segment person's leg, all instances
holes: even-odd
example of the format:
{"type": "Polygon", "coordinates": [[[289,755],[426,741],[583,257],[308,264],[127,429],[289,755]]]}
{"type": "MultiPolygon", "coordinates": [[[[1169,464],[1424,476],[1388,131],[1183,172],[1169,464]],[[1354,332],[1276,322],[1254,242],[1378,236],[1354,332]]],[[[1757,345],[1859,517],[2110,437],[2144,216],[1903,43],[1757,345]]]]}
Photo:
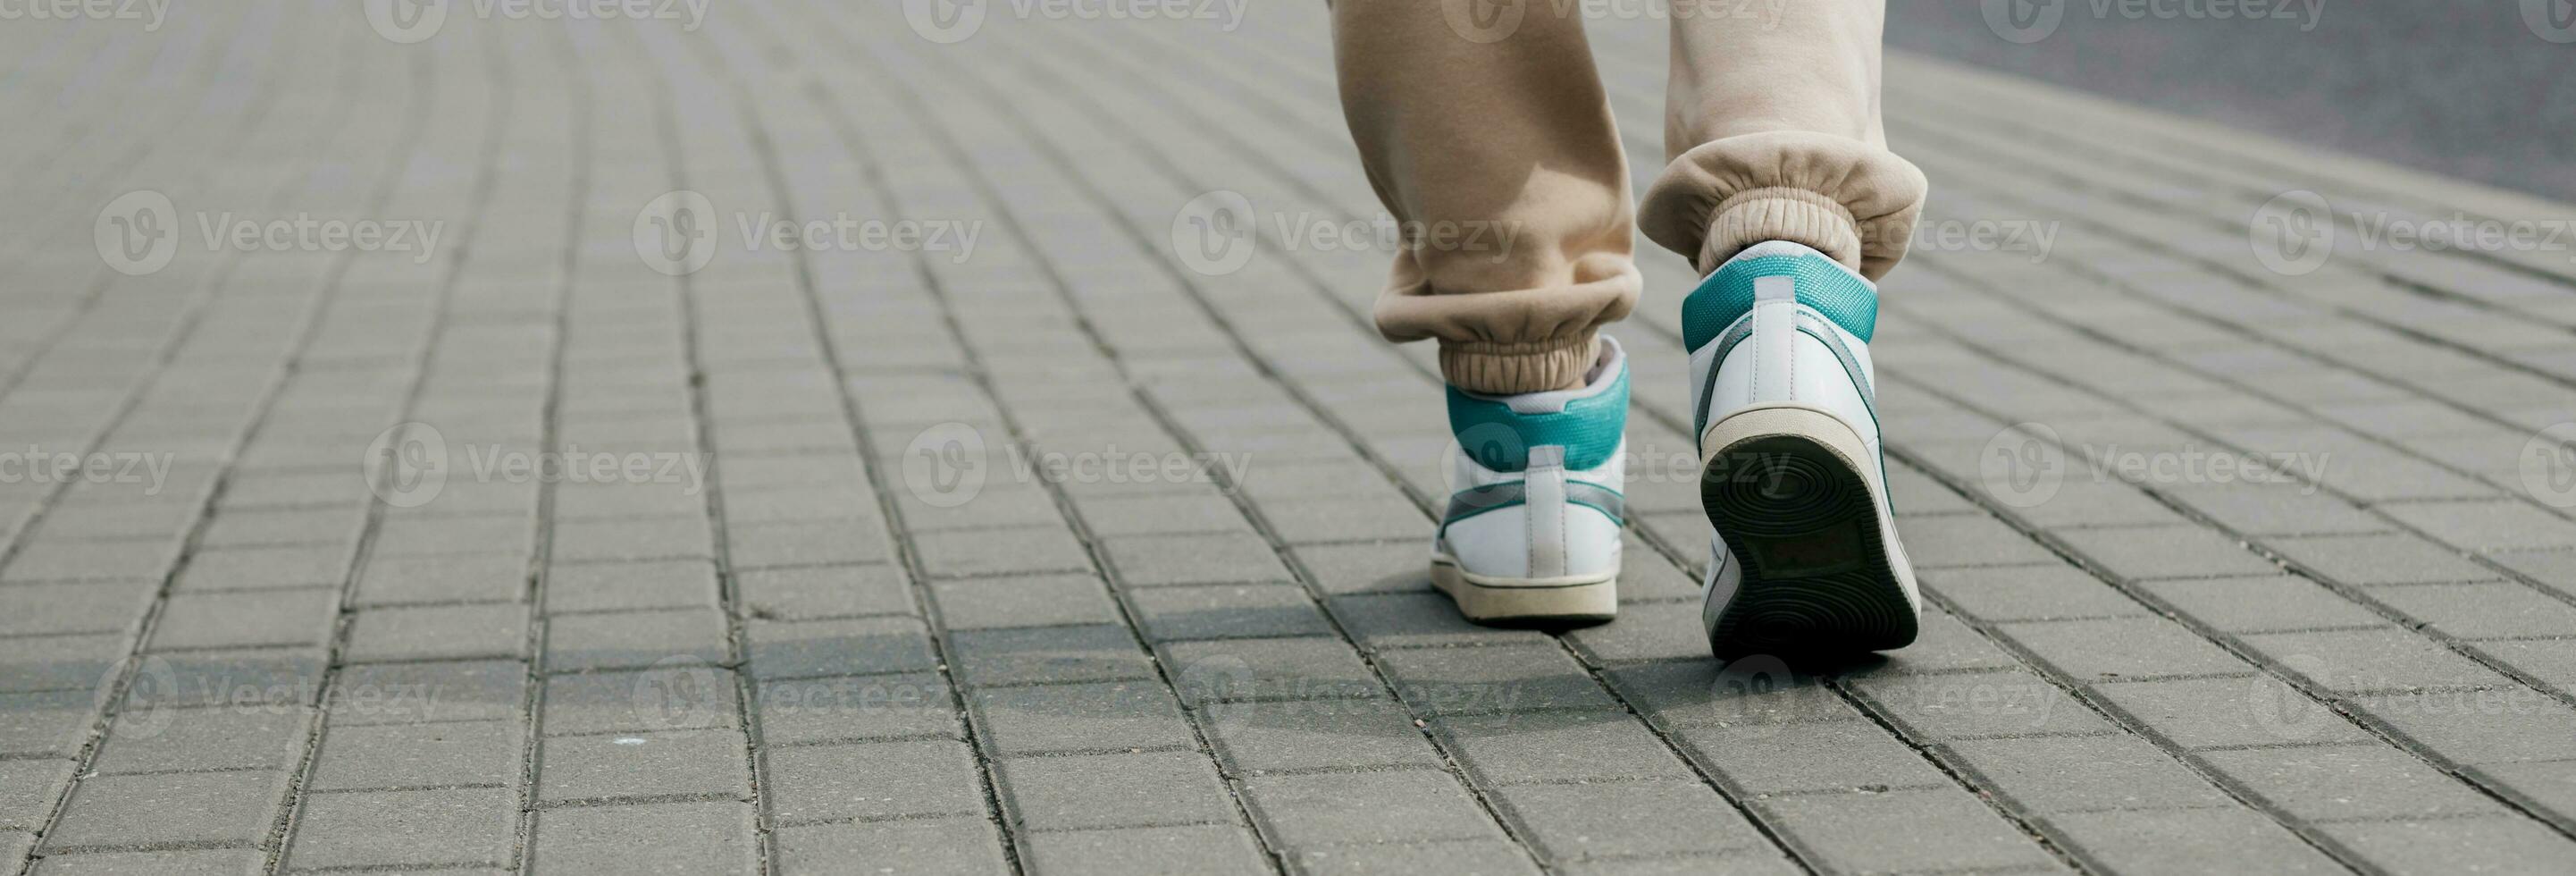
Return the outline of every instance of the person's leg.
{"type": "Polygon", "coordinates": [[[1332,21],[1336,64],[1344,113],[1370,182],[1391,217],[1407,226],[1449,231],[1459,242],[1400,251],[1374,313],[1379,328],[1392,341],[1438,340],[1443,377],[1455,387],[1488,394],[1512,394],[1577,387],[1594,362],[1594,329],[1628,314],[1641,285],[1631,258],[1633,228],[1625,162],[1578,16],[1558,16],[1534,2],[1518,17],[1501,17],[1512,7],[1487,0],[1334,0],[1332,21]]]}
{"type": "Polygon", "coordinates": [[[1885,0],[1797,0],[1779,5],[1777,20],[1701,15],[1674,19],[1671,74],[1667,95],[1666,148],[1672,161],[1649,191],[1641,211],[1642,230],[1654,241],[1690,258],[1704,275],[1745,247],[1770,239],[1803,243],[1878,280],[1902,258],[1927,188],[1922,172],[1888,150],[1880,117],[1880,59],[1885,0]]]}
{"type": "Polygon", "coordinates": [[[1702,617],[1719,656],[1771,652],[1880,650],[1908,645],[1916,635],[1920,601],[1888,501],[1869,349],[1878,304],[1875,284],[1903,255],[1927,186],[1919,170],[1887,150],[1877,106],[1882,0],[1803,0],[1780,5],[1777,21],[1676,16],[1666,135],[1672,160],[1645,200],[1640,224],[1653,240],[1694,260],[1706,277],[1683,303],[1684,342],[1691,352],[1694,411],[1703,462],[1702,499],[1714,532],[1702,617]]]}
{"type": "Polygon", "coordinates": [[[1335,0],[1333,30],[1344,111],[1370,181],[1392,218],[1426,235],[1399,254],[1374,311],[1378,327],[1390,341],[1437,339],[1455,445],[1446,459],[1454,492],[1432,542],[1432,579],[1471,619],[1484,622],[1603,619],[1614,614],[1621,539],[1626,369],[1619,347],[1595,330],[1628,314],[1639,291],[1625,162],[1578,16],[1556,16],[1547,5],[1473,0],[1335,0]]]}

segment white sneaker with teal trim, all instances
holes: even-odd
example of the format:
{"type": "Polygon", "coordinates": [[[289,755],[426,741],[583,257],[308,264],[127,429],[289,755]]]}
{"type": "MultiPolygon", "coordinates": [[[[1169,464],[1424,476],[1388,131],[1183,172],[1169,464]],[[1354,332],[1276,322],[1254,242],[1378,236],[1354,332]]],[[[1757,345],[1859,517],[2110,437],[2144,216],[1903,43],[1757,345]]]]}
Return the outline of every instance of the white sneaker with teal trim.
{"type": "Polygon", "coordinates": [[[1774,240],[1742,251],[1706,278],[1684,303],[1684,331],[1692,369],[1694,411],[1703,466],[1702,501],[1713,528],[1713,557],[1705,583],[1703,619],[1716,655],[1845,653],[1900,648],[1915,639],[1921,602],[1911,567],[1896,534],[1887,492],[1868,348],[1877,312],[1876,287],[1851,269],[1806,246],[1774,240]]]}
{"type": "Polygon", "coordinates": [[[1629,397],[1626,361],[1618,343],[1604,335],[1596,362],[1583,388],[1512,396],[1490,396],[1449,389],[1449,418],[1457,443],[1449,452],[1452,495],[1433,542],[1431,570],[1434,586],[1451,596],[1467,619],[1481,623],[1556,623],[1607,620],[1616,614],[1624,509],[1624,426],[1629,397]]]}

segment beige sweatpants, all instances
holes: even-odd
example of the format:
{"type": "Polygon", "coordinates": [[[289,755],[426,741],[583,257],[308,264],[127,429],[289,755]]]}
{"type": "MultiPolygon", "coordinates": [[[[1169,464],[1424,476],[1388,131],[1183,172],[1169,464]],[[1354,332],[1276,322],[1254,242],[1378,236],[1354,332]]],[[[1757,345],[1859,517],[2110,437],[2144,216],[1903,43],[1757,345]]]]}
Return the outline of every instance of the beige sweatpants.
{"type": "Polygon", "coordinates": [[[1674,0],[1665,136],[1668,163],[1633,220],[1625,161],[1575,3],[1570,0],[1332,0],[1337,72],[1345,114],[1372,186],[1399,226],[1419,234],[1400,253],[1374,314],[1381,332],[1394,342],[1436,337],[1443,376],[1461,388],[1501,395],[1578,386],[1592,362],[1596,327],[1627,315],[1641,290],[1631,251],[1634,228],[1709,270],[1751,243],[1780,238],[1812,246],[1877,278],[1901,259],[1927,187],[1922,172],[1887,149],[1878,106],[1884,0],[1787,0],[1775,3],[1674,0]]]}

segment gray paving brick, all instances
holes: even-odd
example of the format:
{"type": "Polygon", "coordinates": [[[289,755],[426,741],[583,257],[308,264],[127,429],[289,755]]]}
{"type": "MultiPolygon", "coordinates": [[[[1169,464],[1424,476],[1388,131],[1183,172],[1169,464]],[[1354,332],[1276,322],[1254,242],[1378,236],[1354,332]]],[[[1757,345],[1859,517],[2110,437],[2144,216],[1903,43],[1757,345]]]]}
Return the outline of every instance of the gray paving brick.
{"type": "Polygon", "coordinates": [[[1329,608],[1353,639],[1369,650],[1400,648],[1535,642],[1545,639],[1540,631],[1478,625],[1465,620],[1448,597],[1434,593],[1338,596],[1331,599],[1329,608]]]}
{"type": "Polygon", "coordinates": [[[728,561],[733,568],[748,569],[844,565],[888,561],[892,556],[889,544],[872,530],[855,530],[845,522],[734,524],[727,527],[728,561]]]}
{"type": "Polygon", "coordinates": [[[541,723],[547,735],[715,728],[733,726],[741,719],[732,674],[708,665],[683,663],[642,671],[592,672],[554,675],[545,679],[541,723]]]}
{"type": "MultiPolygon", "coordinates": [[[[419,516],[412,514],[388,514],[380,524],[370,551],[373,556],[385,557],[492,554],[525,558],[533,552],[537,526],[523,515],[459,516],[419,516]]],[[[561,551],[562,538],[559,534],[557,551],[561,551]]],[[[436,505],[427,507],[447,510],[436,505]]]]}
{"type": "Polygon", "coordinates": [[[303,747],[313,712],[298,705],[233,705],[221,702],[197,708],[148,708],[124,712],[105,741],[92,770],[101,774],[116,774],[215,769],[281,769],[293,766],[303,747]]]}
{"type": "Polygon", "coordinates": [[[88,632],[123,632],[136,626],[158,588],[153,581],[114,581],[0,586],[0,636],[88,632]]]}
{"type": "Polygon", "coordinates": [[[947,685],[931,673],[764,681],[757,685],[754,701],[765,741],[772,745],[835,742],[936,735],[959,738],[962,732],[947,685]]]}
{"type": "Polygon", "coordinates": [[[351,551],[339,545],[217,548],[195,553],[177,579],[176,590],[187,592],[276,589],[314,587],[336,587],[346,580],[350,570],[351,551]]]}
{"type": "Polygon", "coordinates": [[[2489,555],[2490,559],[2559,593],[2576,597],[2576,551],[2505,551],[2489,555]]]}
{"type": "Polygon", "coordinates": [[[2375,866],[2399,873],[2478,872],[2546,872],[2564,867],[2571,854],[2576,854],[2576,843],[2540,824],[2526,819],[2502,817],[2429,821],[2361,822],[2323,825],[2319,828],[2375,866]]]}
{"type": "Polygon", "coordinates": [[[2393,728],[2395,732],[2453,761],[2466,763],[2576,759],[2576,737],[2555,731],[2576,721],[2576,710],[2529,688],[2515,687],[2505,689],[2436,691],[2363,697],[2358,705],[2368,716],[2393,728]]]}
{"type": "Polygon", "coordinates": [[[552,737],[543,742],[538,753],[539,785],[536,798],[542,804],[582,801],[689,796],[724,796],[748,800],[751,791],[747,749],[742,734],[731,728],[631,734],[552,737]]]}
{"type": "Polygon", "coordinates": [[[413,724],[334,726],[326,733],[307,790],[351,790],[478,785],[500,786],[514,783],[520,774],[521,730],[516,721],[455,721],[413,724]]]}
{"type": "Polygon", "coordinates": [[[1458,714],[1546,709],[1606,709],[1619,707],[1597,681],[1553,644],[1462,649],[1449,648],[1391,652],[1379,656],[1378,665],[1394,683],[1400,697],[1415,709],[1430,714],[1458,714]]]}
{"type": "Polygon", "coordinates": [[[1902,537],[1910,559],[1918,569],[2041,564],[2057,562],[2056,556],[2003,522],[1989,517],[1958,515],[1907,520],[1902,529],[1902,537]]]}
{"type": "Polygon", "coordinates": [[[1914,643],[1901,650],[1883,655],[1887,662],[1874,669],[1880,673],[1897,674],[2016,668],[2022,663],[1994,642],[1949,613],[1927,605],[1918,620],[1918,634],[1914,643]]]}
{"type": "Polygon", "coordinates": [[[382,662],[433,659],[512,658],[523,656],[527,651],[528,609],[521,603],[442,606],[414,606],[365,609],[358,611],[353,619],[345,655],[350,662],[382,662]]]}
{"type": "Polygon", "coordinates": [[[1649,660],[1704,659],[1710,655],[1708,637],[1694,606],[1661,605],[1623,612],[1616,622],[1578,629],[1564,636],[1588,661],[1603,663],[1649,660]]]}
{"type": "Polygon", "coordinates": [[[1688,777],[1692,774],[1645,725],[1624,711],[1597,712],[1545,712],[1450,716],[1437,719],[1431,727],[1450,744],[1473,781],[1486,785],[1526,782],[1688,777]]]}
{"type": "Polygon", "coordinates": [[[1656,856],[1764,851],[1774,848],[1747,819],[1707,785],[1694,781],[1653,781],[1609,784],[1540,784],[1507,786],[1492,791],[1496,807],[1544,859],[1559,863],[1614,856],[1656,856]]]}
{"type": "Polygon", "coordinates": [[[1251,583],[1294,580],[1269,545],[1255,536],[1140,536],[1104,539],[1107,557],[1116,570],[1116,579],[1125,586],[1151,586],[1173,584],[1251,583]]]}
{"type": "Polygon", "coordinates": [[[701,608],[601,614],[565,615],[546,621],[545,666],[549,672],[642,668],[675,658],[718,664],[727,658],[730,633],[722,612],[701,608]]]}
{"type": "Polygon", "coordinates": [[[931,586],[932,595],[939,608],[943,625],[950,629],[983,629],[987,628],[1121,623],[1121,616],[1102,582],[1090,575],[1041,575],[935,581],[931,586]]]}
{"type": "Polygon", "coordinates": [[[2463,502],[2389,503],[2378,507],[2384,513],[2449,545],[2481,553],[2499,550],[2576,547],[2576,523],[2520,500],[2463,502]]]}
{"type": "Polygon", "coordinates": [[[529,575],[525,558],[497,555],[480,555],[423,557],[387,557],[371,559],[360,573],[353,603],[361,607],[425,603],[517,601],[526,595],[529,575]]]}
{"type": "Polygon", "coordinates": [[[1848,683],[1878,711],[1917,737],[1933,740],[2053,734],[2098,733],[2111,729],[2108,723],[2046,679],[2026,671],[2010,670],[1956,674],[1905,676],[1863,676],[1848,683]]]}
{"type": "Polygon", "coordinates": [[[2123,809],[2226,808],[2238,805],[2207,780],[2150,743],[2123,735],[1954,742],[1946,746],[1975,778],[1977,784],[2031,812],[2058,813],[2123,809]]]}
{"type": "Polygon", "coordinates": [[[1758,807],[1776,817],[1789,842],[1816,856],[1824,866],[1843,872],[1910,872],[1953,869],[2000,869],[2045,866],[2053,860],[2044,849],[1976,800],[1954,787],[1869,793],[1782,797],[1760,802],[1758,807]]]}
{"type": "Polygon", "coordinates": [[[558,522],[552,529],[550,560],[559,563],[607,562],[664,559],[712,559],[712,537],[707,518],[702,514],[636,519],[558,522]]]}
{"type": "Polygon", "coordinates": [[[2290,560],[2317,572],[2329,580],[2359,586],[2480,581],[2498,578],[2498,574],[2480,566],[2435,543],[2409,534],[2266,539],[2265,545],[2290,560]]]}
{"type": "Polygon", "coordinates": [[[149,642],[155,650],[277,646],[319,647],[328,643],[333,633],[339,594],[327,588],[236,593],[176,594],[170,598],[149,642]]]}
{"type": "Polygon", "coordinates": [[[1863,715],[1814,676],[1796,676],[1788,665],[1775,659],[1753,657],[1722,665],[1706,659],[1627,665],[1603,670],[1604,678],[1633,708],[1661,726],[1671,727],[1859,719],[1863,715]]]}
{"type": "Polygon", "coordinates": [[[1384,686],[1348,644],[1332,638],[1279,638],[1174,643],[1165,647],[1165,659],[1182,700],[1194,707],[1211,702],[1359,698],[1384,697],[1384,686]]]}
{"type": "Polygon", "coordinates": [[[1495,876],[1541,873],[1521,848],[1500,840],[1454,840],[1344,848],[1301,849],[1293,855],[1291,869],[1300,876],[1384,876],[1440,870],[1495,876]]]}
{"type": "Polygon", "coordinates": [[[0,760],[0,830],[31,832],[42,829],[59,794],[71,781],[77,762],[70,759],[56,758],[32,759],[0,760]]]}
{"type": "Polygon", "coordinates": [[[756,813],[750,804],[731,802],[689,802],[607,807],[567,807],[547,810],[537,815],[532,873],[660,872],[706,874],[757,872],[753,825],[756,813]]]}
{"type": "Polygon", "coordinates": [[[44,838],[47,851],[93,847],[134,847],[177,844],[250,845],[266,836],[286,788],[287,774],[275,771],[241,771],[94,777],[81,782],[58,823],[44,838]]]}
{"type": "Polygon", "coordinates": [[[2254,554],[2232,537],[2194,526],[2069,531],[2060,534],[2071,547],[2112,574],[2132,580],[2260,575],[2278,572],[2276,565],[2254,554]]]}
{"type": "Polygon", "coordinates": [[[1246,828],[1230,825],[1191,826],[1043,832],[1028,838],[1028,861],[1033,868],[1048,873],[1084,874],[1185,873],[1227,874],[1253,874],[1270,872],[1266,859],[1246,828]]]}
{"type": "Polygon", "coordinates": [[[1000,796],[1013,823],[1026,830],[1156,826],[1234,820],[1224,785],[1202,753],[1185,751],[1010,758],[997,767],[1000,796]],[[1120,788],[1122,793],[1103,795],[1100,788],[1120,788]]]}
{"type": "Polygon", "coordinates": [[[767,782],[762,789],[780,823],[793,824],[832,819],[938,815],[982,815],[985,810],[978,770],[969,748],[964,743],[944,740],[918,740],[841,745],[798,746],[774,749],[767,754],[767,782]]]}
{"type": "Polygon", "coordinates": [[[2116,589],[2071,565],[1934,570],[1920,574],[1921,586],[1944,599],[1959,612],[1987,622],[2113,617],[2147,614],[2149,610],[2116,589]]]}
{"type": "Polygon", "coordinates": [[[165,573],[178,552],[179,544],[169,537],[110,541],[79,541],[33,539],[22,542],[17,551],[0,570],[0,583],[71,581],[103,581],[159,578],[165,573]]]}
{"type": "Polygon", "coordinates": [[[2269,805],[2307,822],[2367,819],[2435,818],[2502,813],[2501,806],[2472,788],[2411,755],[2384,745],[2340,745],[2289,749],[2257,749],[2205,752],[2203,759],[2269,805]]]}
{"type": "Polygon", "coordinates": [[[1950,781],[1920,753],[1873,722],[1856,720],[1699,726],[1681,729],[1674,734],[1679,744],[1721,782],[1746,794],[1764,795],[1793,792],[1940,786],[1950,781]]]}
{"type": "Polygon", "coordinates": [[[2266,675],[2241,678],[2186,679],[2105,684],[2093,688],[2099,696],[2148,727],[2151,733],[2183,748],[2281,745],[2291,743],[2361,743],[2375,741],[2373,737],[2284,682],[2266,675]]]}
{"type": "Polygon", "coordinates": [[[2159,617],[2107,619],[2006,624],[1998,629],[2054,669],[2081,682],[2143,677],[2220,674],[2248,671],[2247,663],[2175,622],[2159,617]]]}
{"type": "Polygon", "coordinates": [[[971,701],[984,742],[996,755],[1018,755],[1047,752],[1128,750],[1154,748],[1191,748],[1196,745],[1190,726],[1173,697],[1157,681],[1139,681],[976,690],[971,701]]]}
{"type": "Polygon", "coordinates": [[[1164,587],[1140,589],[1128,594],[1141,632],[1150,641],[1233,638],[1313,636],[1331,634],[1331,627],[1301,586],[1286,584],[1239,584],[1190,587],[1164,587]]]}
{"type": "Polygon", "coordinates": [[[523,662],[505,661],[446,661],[346,666],[331,690],[330,716],[334,724],[391,724],[430,721],[518,719],[525,710],[527,667],[523,662]]]}
{"type": "Polygon", "coordinates": [[[1259,776],[1242,780],[1246,805],[1274,846],[1293,850],[1333,843],[1388,843],[1448,839],[1500,839],[1500,830],[1451,775],[1437,771],[1403,770],[1383,772],[1259,776]]]}
{"type": "Polygon", "coordinates": [[[95,686],[112,666],[128,655],[129,641],[122,635],[99,634],[58,636],[0,638],[0,692],[58,690],[95,686]]]}
{"type": "Polygon", "coordinates": [[[476,865],[507,866],[518,813],[516,797],[506,789],[442,789],[426,790],[315,793],[304,801],[297,831],[284,861],[288,867],[476,865]]]}
{"type": "MultiPolygon", "coordinates": [[[[752,617],[766,619],[806,619],[888,614],[917,614],[919,610],[902,571],[892,565],[864,565],[860,566],[771,569],[738,572],[735,578],[741,612],[752,617]]],[[[713,594],[713,581],[708,580],[708,594],[713,594]]]]}
{"type": "Polygon", "coordinates": [[[1418,592],[1430,589],[1427,554],[1421,545],[1396,542],[1362,544],[1305,545],[1294,548],[1293,554],[1323,592],[1331,594],[1418,592]]]}
{"type": "Polygon", "coordinates": [[[2518,583],[2493,583],[2391,588],[2379,592],[2377,597],[2412,618],[2448,635],[2464,638],[2542,637],[2576,638],[2576,607],[2518,583]]]}
{"type": "Polygon", "coordinates": [[[2046,823],[2069,838],[2073,853],[2097,867],[2136,873],[2199,873],[2240,868],[2281,873],[2332,873],[2343,868],[2275,823],[2251,811],[2239,808],[2149,812],[2109,812],[2050,816],[2046,823]]]}
{"type": "Polygon", "coordinates": [[[234,876],[254,872],[265,863],[265,856],[258,851],[246,849],[211,849],[207,850],[125,852],[89,852],[73,854],[51,854],[38,862],[34,872],[43,876],[234,876]]]}
{"type": "Polygon", "coordinates": [[[1014,628],[960,631],[949,635],[953,673],[961,684],[975,686],[1143,679],[1155,676],[1153,658],[1138,648],[1127,628],[1111,624],[1068,627],[1014,628]]]}
{"type": "MultiPolygon", "coordinates": [[[[718,604],[718,586],[712,564],[691,560],[561,565],[549,569],[545,583],[544,608],[550,614],[571,612],[695,608],[715,608],[718,604]]],[[[748,595],[748,578],[741,583],[748,595]]]]}
{"type": "Polygon", "coordinates": [[[1232,501],[1220,493],[1210,492],[1162,496],[1116,496],[1079,499],[1076,504],[1090,532],[1103,536],[1161,534],[1224,533],[1253,534],[1253,530],[1232,501]]]}
{"type": "Polygon", "coordinates": [[[765,680],[921,671],[936,665],[926,627],[914,618],[876,618],[852,620],[753,622],[748,625],[750,670],[755,677],[765,680]]]}
{"type": "Polygon", "coordinates": [[[2323,689],[2343,693],[2394,691],[2473,686],[2510,686],[2510,680],[2411,631],[2384,628],[2380,629],[2250,635],[2241,640],[2269,661],[2323,689]]]}
{"type": "Polygon", "coordinates": [[[1439,767],[1443,761],[1427,740],[1425,728],[1400,706],[1387,700],[1345,699],[1229,704],[1207,708],[1204,727],[1212,747],[1229,770],[1248,774],[1318,768],[1439,767]]]}
{"type": "Polygon", "coordinates": [[[2147,582],[2139,585],[2192,619],[2229,633],[2255,633],[2342,627],[2368,627],[2384,625],[2386,620],[2371,610],[2308,579],[2288,575],[2241,578],[2188,579],[2147,582]]]}
{"type": "Polygon", "coordinates": [[[916,533],[913,538],[924,570],[933,578],[1003,575],[1054,572],[1088,572],[1092,567],[1090,555],[1072,534],[1059,525],[1003,529],[916,533]]]}
{"type": "Polygon", "coordinates": [[[2342,499],[2301,486],[2241,483],[2218,485],[2180,485],[2159,490],[2181,504],[2212,519],[2228,530],[2247,534],[2276,536],[2345,534],[2383,532],[2392,528],[2387,522],[2342,499]]]}
{"type": "Polygon", "coordinates": [[[829,872],[861,859],[901,873],[918,873],[927,876],[994,876],[1011,872],[1003,857],[1001,842],[989,820],[982,816],[877,822],[837,822],[787,827],[777,831],[781,870],[794,873],[829,872]]]}

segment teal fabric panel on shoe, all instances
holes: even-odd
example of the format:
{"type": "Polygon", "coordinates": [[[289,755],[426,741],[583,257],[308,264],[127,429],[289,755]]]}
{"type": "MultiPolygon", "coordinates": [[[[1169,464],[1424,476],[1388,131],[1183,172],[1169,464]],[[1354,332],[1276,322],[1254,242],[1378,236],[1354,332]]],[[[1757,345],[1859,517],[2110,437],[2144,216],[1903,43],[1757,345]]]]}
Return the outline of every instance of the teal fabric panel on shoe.
{"type": "Polygon", "coordinates": [[[1530,447],[1553,445],[1565,447],[1565,466],[1570,470],[1590,470],[1609,461],[1621,442],[1630,396],[1627,370],[1623,362],[1609,388],[1571,400],[1555,412],[1527,413],[1516,411],[1504,400],[1471,394],[1454,387],[1447,388],[1448,412],[1451,428],[1466,455],[1491,472],[1516,472],[1526,470],[1530,447]]]}
{"type": "Polygon", "coordinates": [[[1753,308],[1756,279],[1785,276],[1793,278],[1798,303],[1818,312],[1865,343],[1872,339],[1878,303],[1876,294],[1866,281],[1824,255],[1813,253],[1797,255],[1767,255],[1731,261],[1703,281],[1686,299],[1683,308],[1686,350],[1696,351],[1719,336],[1726,328],[1753,308]]]}

